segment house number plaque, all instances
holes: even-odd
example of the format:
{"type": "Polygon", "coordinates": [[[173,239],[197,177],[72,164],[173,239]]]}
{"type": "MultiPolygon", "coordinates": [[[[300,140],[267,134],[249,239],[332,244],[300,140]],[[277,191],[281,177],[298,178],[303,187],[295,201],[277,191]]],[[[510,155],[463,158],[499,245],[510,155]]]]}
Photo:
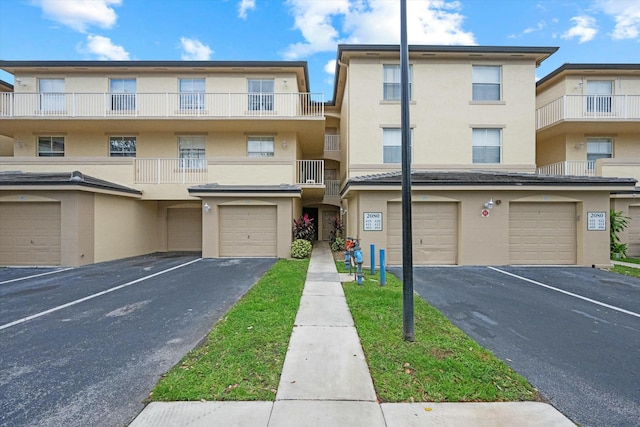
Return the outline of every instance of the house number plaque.
{"type": "Polygon", "coordinates": [[[587,226],[589,231],[606,231],[606,212],[588,212],[588,222],[587,226]]]}
{"type": "Polygon", "coordinates": [[[364,231],[382,231],[382,212],[364,212],[364,231]]]}

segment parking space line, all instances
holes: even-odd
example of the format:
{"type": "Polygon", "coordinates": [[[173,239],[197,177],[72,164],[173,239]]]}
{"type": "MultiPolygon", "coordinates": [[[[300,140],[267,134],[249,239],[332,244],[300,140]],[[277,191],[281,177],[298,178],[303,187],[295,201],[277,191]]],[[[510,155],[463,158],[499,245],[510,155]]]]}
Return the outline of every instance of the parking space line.
{"type": "Polygon", "coordinates": [[[52,274],[69,270],[73,269],[71,268],[62,268],[64,269],[59,269],[52,271],[47,272],[29,276],[17,278],[0,282],[0,285],[6,284],[19,281],[28,279],[42,276],[52,274]]]}
{"type": "Polygon", "coordinates": [[[88,296],[53,308],[3,325],[0,325],[0,331],[51,313],[61,310],[88,300],[90,300],[115,291],[141,282],[149,279],[172,271],[200,261],[203,258],[199,258],[183,264],[164,270],[158,272],[126,283],[88,296]]]}
{"type": "Polygon", "coordinates": [[[620,312],[626,314],[634,316],[640,318],[640,314],[614,306],[595,300],[570,292],[530,279],[505,271],[499,269],[494,267],[487,267],[490,269],[521,280],[552,290],[589,302],[598,305],[620,312]]]}

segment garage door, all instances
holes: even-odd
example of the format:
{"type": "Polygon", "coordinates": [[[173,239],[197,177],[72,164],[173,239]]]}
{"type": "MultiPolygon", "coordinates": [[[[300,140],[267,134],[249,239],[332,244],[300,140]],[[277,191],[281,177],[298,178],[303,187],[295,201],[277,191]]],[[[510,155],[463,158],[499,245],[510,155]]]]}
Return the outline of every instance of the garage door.
{"type": "MultiPolygon", "coordinates": [[[[457,239],[458,217],[457,203],[413,203],[412,212],[413,259],[414,265],[444,265],[457,263],[457,239]]],[[[398,265],[402,263],[402,226],[401,203],[388,203],[387,242],[388,262],[392,265],[398,265]]]]}
{"type": "Polygon", "coordinates": [[[640,207],[632,206],[629,209],[629,217],[630,219],[628,227],[628,247],[627,256],[632,257],[640,257],[640,207]]]}
{"type": "Polygon", "coordinates": [[[576,264],[576,208],[574,203],[514,203],[510,205],[509,230],[509,255],[511,264],[576,264]]]}
{"type": "Polygon", "coordinates": [[[202,251],[202,213],[200,208],[170,208],[167,210],[168,240],[168,251],[202,251]]]}
{"type": "Polygon", "coordinates": [[[276,206],[220,206],[220,256],[227,257],[277,257],[277,213],[276,206]]]}
{"type": "Polygon", "coordinates": [[[61,259],[61,208],[60,203],[0,203],[0,265],[60,265],[61,259]]]}

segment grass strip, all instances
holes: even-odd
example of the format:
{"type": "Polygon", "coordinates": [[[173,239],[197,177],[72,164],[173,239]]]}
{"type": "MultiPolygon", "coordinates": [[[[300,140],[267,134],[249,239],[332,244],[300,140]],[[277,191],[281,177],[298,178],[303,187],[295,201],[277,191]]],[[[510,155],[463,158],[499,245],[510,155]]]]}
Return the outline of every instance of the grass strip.
{"type": "Polygon", "coordinates": [[[609,270],[616,273],[634,277],[640,277],[640,269],[635,267],[630,267],[618,265],[615,265],[609,270]]]}
{"type": "Polygon", "coordinates": [[[279,260],[241,300],[237,302],[209,334],[204,343],[190,352],[183,360],[168,372],[155,387],[151,395],[152,401],[184,401],[207,400],[219,401],[246,400],[274,401],[284,360],[305,281],[309,260],[279,260]]]}
{"type": "Polygon", "coordinates": [[[615,261],[625,262],[627,263],[640,264],[640,259],[638,258],[622,258],[618,259],[613,260],[615,261]]]}
{"type": "MultiPolygon", "coordinates": [[[[345,283],[343,287],[367,360],[378,398],[383,402],[428,402],[527,401],[539,399],[537,391],[522,377],[488,351],[480,346],[456,327],[442,314],[418,297],[414,298],[415,342],[411,343],[403,341],[402,283],[394,276],[387,273],[387,286],[379,286],[379,273],[374,276],[368,275],[362,286],[357,286],[355,282],[345,283]]],[[[336,263],[340,272],[344,270],[344,263],[336,263]]]]}

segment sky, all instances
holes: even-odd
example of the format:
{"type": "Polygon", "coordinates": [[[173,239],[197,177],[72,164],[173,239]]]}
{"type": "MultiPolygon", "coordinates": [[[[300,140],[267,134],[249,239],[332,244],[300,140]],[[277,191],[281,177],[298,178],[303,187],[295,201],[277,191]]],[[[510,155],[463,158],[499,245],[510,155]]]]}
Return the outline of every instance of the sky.
{"type": "MultiPolygon", "coordinates": [[[[311,92],[324,93],[326,102],[332,97],[337,44],[400,44],[400,0],[0,0],[0,59],[5,60],[283,60],[308,61],[311,92]]],[[[551,46],[561,48],[537,69],[536,78],[540,79],[565,63],[640,63],[640,0],[407,0],[407,28],[409,44],[502,46],[551,46]]],[[[13,83],[13,76],[0,71],[0,79],[13,83]]]]}

